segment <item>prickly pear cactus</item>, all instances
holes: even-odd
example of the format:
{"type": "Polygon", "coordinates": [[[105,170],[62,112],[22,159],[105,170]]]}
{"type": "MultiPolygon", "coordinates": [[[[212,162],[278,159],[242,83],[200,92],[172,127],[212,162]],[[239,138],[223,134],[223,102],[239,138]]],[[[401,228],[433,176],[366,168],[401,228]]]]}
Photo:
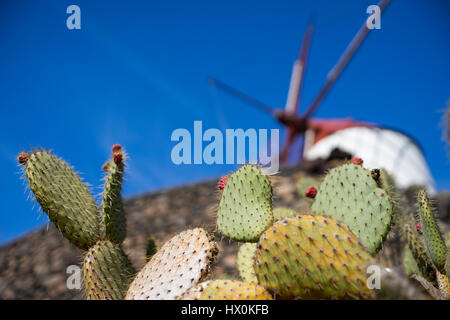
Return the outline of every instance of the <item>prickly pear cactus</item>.
{"type": "Polygon", "coordinates": [[[98,220],[97,208],[93,198],[86,186],[68,164],[54,155],[47,151],[41,150],[29,154],[21,153],[19,156],[19,162],[24,166],[29,185],[36,199],[50,219],[57,227],[63,235],[78,247],[85,250],[94,245],[101,236],[100,226],[98,220]]]}
{"type": "Polygon", "coordinates": [[[121,248],[121,243],[125,235],[125,221],[120,192],[123,172],[123,150],[116,145],[113,149],[113,159],[103,167],[109,174],[106,180],[104,200],[102,208],[98,210],[93,198],[88,190],[81,180],[67,163],[46,151],[35,151],[30,154],[21,152],[18,157],[19,163],[23,165],[32,191],[43,210],[66,238],[78,247],[87,251],[83,264],[84,283],[87,299],[123,299],[135,272],[129,260],[121,248]]]}
{"type": "Polygon", "coordinates": [[[193,288],[182,298],[185,300],[272,300],[271,294],[263,287],[253,283],[248,283],[235,280],[213,280],[204,282],[193,288]]]}
{"type": "Polygon", "coordinates": [[[371,294],[366,284],[366,269],[372,260],[370,255],[359,244],[358,239],[347,227],[332,219],[319,216],[302,215],[277,221],[261,235],[256,251],[254,267],[259,284],[275,294],[276,298],[285,299],[369,298],[371,294]]]}
{"type": "Polygon", "coordinates": [[[217,225],[220,232],[224,235],[234,240],[244,242],[257,242],[260,234],[273,223],[272,204],[272,189],[271,184],[267,176],[262,173],[260,168],[254,165],[244,165],[238,170],[230,175],[221,195],[218,212],[217,225]]]}
{"type": "Polygon", "coordinates": [[[90,300],[119,300],[124,298],[128,288],[135,274],[135,270],[119,245],[107,240],[105,241],[98,241],[86,254],[83,263],[83,272],[87,298],[90,300]]]}
{"type": "Polygon", "coordinates": [[[422,225],[422,230],[425,241],[428,254],[432,261],[434,265],[440,273],[445,273],[445,267],[447,250],[446,245],[443,238],[438,226],[436,220],[432,211],[428,197],[424,190],[420,190],[418,194],[418,200],[420,221],[422,225]]]}
{"type": "Polygon", "coordinates": [[[131,300],[172,300],[180,297],[190,288],[195,285],[205,277],[208,273],[217,253],[217,246],[212,237],[204,230],[199,228],[182,232],[171,239],[166,243],[162,247],[150,260],[137,275],[131,284],[127,293],[126,299],[131,300]]]}
{"type": "Polygon", "coordinates": [[[255,253],[256,249],[256,243],[245,243],[240,246],[237,256],[237,268],[241,277],[245,282],[252,283],[257,283],[257,280],[253,266],[255,253]]]}
{"type": "Polygon", "coordinates": [[[297,215],[299,214],[295,211],[291,209],[283,207],[277,207],[279,208],[274,208],[273,211],[274,220],[280,220],[288,217],[292,217],[297,215]]]}
{"type": "Polygon", "coordinates": [[[329,217],[341,222],[348,226],[359,238],[364,247],[372,254],[378,253],[390,229],[393,211],[393,207],[388,195],[384,190],[378,187],[377,182],[372,176],[370,171],[357,164],[349,163],[333,169],[326,175],[321,185],[311,209],[312,215],[320,215],[329,217]]]}

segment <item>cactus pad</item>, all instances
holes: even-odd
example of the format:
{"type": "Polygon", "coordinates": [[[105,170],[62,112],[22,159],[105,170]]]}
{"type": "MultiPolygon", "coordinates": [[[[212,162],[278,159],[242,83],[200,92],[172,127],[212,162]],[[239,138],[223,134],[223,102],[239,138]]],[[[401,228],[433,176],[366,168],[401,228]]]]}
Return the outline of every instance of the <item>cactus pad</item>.
{"type": "Polygon", "coordinates": [[[259,285],[235,280],[213,280],[204,282],[189,290],[189,292],[183,296],[183,300],[272,300],[272,296],[266,289],[259,285]]]}
{"type": "Polygon", "coordinates": [[[311,216],[304,215],[277,221],[262,234],[256,250],[254,266],[258,282],[281,299],[363,298],[371,297],[366,282],[366,268],[371,261],[371,256],[358,244],[358,239],[347,227],[332,219],[319,216],[311,216]]]}
{"type": "Polygon", "coordinates": [[[255,272],[253,267],[254,259],[256,248],[256,243],[245,243],[240,246],[237,256],[237,267],[239,271],[240,276],[245,282],[252,283],[257,283],[255,272]]]}
{"type": "Polygon", "coordinates": [[[420,271],[419,275],[423,275],[428,281],[435,283],[435,270],[430,259],[427,254],[423,239],[411,225],[411,223],[405,223],[402,229],[406,239],[409,248],[415,260],[420,271]]]}
{"type": "Polygon", "coordinates": [[[333,169],[328,173],[322,182],[319,190],[311,209],[312,214],[330,217],[345,224],[357,235],[364,246],[370,253],[374,254],[380,250],[383,242],[387,235],[390,229],[393,211],[393,207],[388,195],[384,190],[378,187],[377,182],[373,179],[369,170],[365,169],[360,165],[349,163],[333,169]]]}
{"type": "Polygon", "coordinates": [[[407,276],[414,275],[412,274],[422,275],[422,274],[412,253],[408,246],[405,246],[403,253],[403,259],[402,263],[404,271],[407,276]]]}
{"type": "Polygon", "coordinates": [[[443,299],[450,300],[450,285],[449,278],[445,275],[438,272],[437,273],[437,279],[439,287],[440,292],[443,299]]]}
{"type": "Polygon", "coordinates": [[[94,245],[100,237],[100,225],[98,219],[97,207],[89,191],[78,176],[67,163],[46,151],[38,151],[33,153],[24,161],[26,177],[28,178],[29,185],[36,198],[43,210],[62,233],[67,238],[75,245],[80,248],[85,250],[94,245]]]}
{"type": "Polygon", "coordinates": [[[445,265],[447,249],[443,238],[438,226],[430,205],[428,197],[424,190],[420,190],[418,194],[418,201],[420,221],[422,225],[422,230],[426,245],[428,254],[432,261],[435,266],[440,273],[445,273],[445,265]]]}
{"type": "Polygon", "coordinates": [[[113,243],[109,241],[100,241],[86,252],[83,264],[84,283],[87,297],[90,300],[119,300],[123,299],[132,280],[135,272],[129,260],[119,245],[113,243]]]}
{"type": "Polygon", "coordinates": [[[227,183],[223,191],[219,205],[217,222],[219,231],[224,235],[236,241],[249,242],[257,242],[261,233],[273,223],[272,204],[272,188],[269,179],[261,172],[260,168],[254,165],[245,165],[229,176],[227,183]]]}
{"type": "Polygon", "coordinates": [[[174,237],[167,242],[162,247],[149,261],[138,274],[130,286],[126,298],[130,300],[171,300],[181,296],[190,288],[194,286],[208,274],[211,265],[217,253],[217,245],[206,231],[200,228],[184,231],[174,237]]]}
{"type": "Polygon", "coordinates": [[[124,173],[124,154],[120,145],[113,145],[113,158],[104,167],[104,169],[107,173],[102,204],[102,216],[106,237],[110,240],[116,243],[121,243],[124,239],[126,235],[126,220],[121,195],[123,175],[124,173]]]}

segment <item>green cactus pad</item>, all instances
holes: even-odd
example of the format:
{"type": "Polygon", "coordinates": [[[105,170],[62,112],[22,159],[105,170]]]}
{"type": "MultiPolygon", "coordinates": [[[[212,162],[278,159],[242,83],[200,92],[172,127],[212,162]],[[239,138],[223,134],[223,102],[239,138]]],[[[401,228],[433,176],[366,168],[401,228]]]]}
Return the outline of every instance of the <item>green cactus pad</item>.
{"type": "Polygon", "coordinates": [[[280,220],[288,217],[292,217],[297,215],[299,214],[295,211],[291,209],[283,207],[277,207],[279,208],[274,208],[273,211],[274,220],[280,220]]]}
{"type": "Polygon", "coordinates": [[[83,264],[83,270],[86,295],[89,300],[120,300],[124,298],[128,288],[133,278],[135,271],[129,260],[119,245],[113,243],[109,241],[100,241],[86,252],[83,264]]]}
{"type": "Polygon", "coordinates": [[[366,284],[366,268],[372,261],[371,256],[360,245],[357,238],[347,227],[332,219],[319,216],[311,216],[303,215],[277,221],[262,234],[257,247],[254,266],[258,283],[274,293],[276,298],[285,299],[325,299],[368,298],[372,295],[366,284]]]}
{"type": "Polygon", "coordinates": [[[43,210],[62,233],[69,240],[78,247],[85,250],[94,245],[100,237],[100,228],[96,204],[88,189],[81,180],[67,163],[46,151],[37,151],[30,155],[25,164],[25,172],[31,189],[43,210]]]}
{"type": "Polygon", "coordinates": [[[450,250],[448,250],[447,253],[445,268],[445,273],[450,279],[450,250]]]}
{"type": "Polygon", "coordinates": [[[261,233],[273,223],[272,204],[272,188],[269,179],[261,172],[260,168],[254,165],[244,165],[230,176],[226,185],[223,191],[219,205],[217,223],[219,231],[224,235],[234,240],[244,242],[257,242],[261,233]]]}
{"type": "Polygon", "coordinates": [[[162,247],[150,260],[137,275],[131,284],[127,293],[126,299],[131,300],[171,300],[179,298],[189,289],[207,276],[217,253],[217,245],[214,241],[211,235],[201,228],[184,231],[174,237],[167,242],[162,247]]]}
{"type": "Polygon", "coordinates": [[[412,253],[408,246],[405,246],[403,253],[403,259],[402,263],[405,274],[409,276],[413,274],[419,275],[423,275],[422,274],[412,253]]]}
{"type": "Polygon", "coordinates": [[[418,194],[418,201],[419,211],[418,209],[421,225],[422,223],[422,230],[425,241],[428,254],[432,261],[434,265],[440,273],[445,273],[445,266],[447,250],[446,245],[443,238],[438,226],[435,218],[427,195],[424,190],[420,190],[418,194]]]}
{"type": "Polygon", "coordinates": [[[252,283],[257,283],[257,280],[253,266],[255,253],[256,249],[256,243],[245,243],[240,246],[237,256],[237,267],[239,271],[240,276],[245,282],[252,283]]]}
{"type": "Polygon", "coordinates": [[[377,182],[373,179],[369,170],[365,169],[360,165],[349,163],[333,169],[328,173],[322,182],[314,202],[311,209],[312,214],[326,216],[332,218],[345,224],[357,235],[364,246],[371,254],[375,254],[380,250],[385,239],[390,229],[393,212],[393,206],[386,191],[378,187],[377,182]]]}
{"type": "Polygon", "coordinates": [[[436,272],[430,259],[427,254],[423,238],[412,226],[411,223],[404,223],[402,230],[407,242],[409,249],[413,256],[420,271],[418,274],[422,275],[424,277],[429,281],[435,283],[436,272]]]}
{"type": "Polygon", "coordinates": [[[446,274],[450,279],[450,232],[447,232],[444,237],[446,242],[445,242],[448,249],[447,252],[446,262],[445,267],[446,274]]]}
{"type": "Polygon", "coordinates": [[[102,218],[106,237],[110,240],[117,243],[122,243],[126,235],[126,219],[123,207],[121,193],[124,170],[123,152],[122,155],[122,159],[116,164],[114,160],[110,160],[104,167],[107,174],[104,188],[104,192],[102,204],[102,218]]]}

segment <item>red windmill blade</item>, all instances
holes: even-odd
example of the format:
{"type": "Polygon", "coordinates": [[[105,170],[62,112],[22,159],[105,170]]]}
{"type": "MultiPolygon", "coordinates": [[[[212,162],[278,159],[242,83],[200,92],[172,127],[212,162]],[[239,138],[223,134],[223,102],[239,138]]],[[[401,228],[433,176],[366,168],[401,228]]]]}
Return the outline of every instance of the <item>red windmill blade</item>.
{"type": "MultiPolygon", "coordinates": [[[[304,35],[298,58],[294,63],[291,78],[285,110],[288,115],[294,115],[298,113],[303,82],[309,50],[311,45],[312,36],[314,28],[314,24],[310,22],[304,35]]],[[[296,132],[292,126],[286,126],[286,137],[282,149],[280,159],[282,163],[287,162],[289,155],[289,151],[297,136],[296,132]]]]}
{"type": "MultiPolygon", "coordinates": [[[[305,68],[313,30],[313,25],[309,24],[303,39],[298,59],[294,63],[289,89],[288,97],[285,109],[274,109],[236,89],[212,78],[211,83],[217,85],[229,93],[249,103],[270,114],[286,128],[286,139],[280,157],[281,163],[286,163],[288,159],[290,150],[296,138],[304,135],[307,130],[311,128],[321,136],[337,130],[361,124],[348,119],[336,119],[329,121],[318,121],[310,119],[344,70],[370,31],[364,21],[363,25],[358,31],[338,61],[328,74],[325,82],[318,94],[302,116],[297,114],[299,106],[305,68]]],[[[379,9],[382,13],[391,0],[381,0],[378,5],[379,9]]],[[[299,153],[303,155],[303,150],[299,153]]]]}

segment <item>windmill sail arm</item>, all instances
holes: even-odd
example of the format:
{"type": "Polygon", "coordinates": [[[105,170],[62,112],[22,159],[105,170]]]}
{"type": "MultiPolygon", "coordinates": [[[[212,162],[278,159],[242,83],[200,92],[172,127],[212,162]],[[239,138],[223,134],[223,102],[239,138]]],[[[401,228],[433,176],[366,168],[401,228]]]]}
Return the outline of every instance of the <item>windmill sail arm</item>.
{"type": "MultiPolygon", "coordinates": [[[[343,71],[368,34],[370,30],[366,27],[366,20],[350,43],[336,64],[328,74],[326,81],[319,93],[311,104],[308,108],[305,114],[305,117],[311,117],[317,109],[317,108],[331,88],[343,71]]],[[[381,0],[378,5],[380,9],[382,13],[389,3],[391,0],[381,0]]]]}
{"type": "Polygon", "coordinates": [[[211,85],[216,86],[239,99],[248,103],[272,115],[276,114],[275,113],[275,109],[244,93],[218,80],[214,78],[210,78],[209,81],[211,85]]]}

